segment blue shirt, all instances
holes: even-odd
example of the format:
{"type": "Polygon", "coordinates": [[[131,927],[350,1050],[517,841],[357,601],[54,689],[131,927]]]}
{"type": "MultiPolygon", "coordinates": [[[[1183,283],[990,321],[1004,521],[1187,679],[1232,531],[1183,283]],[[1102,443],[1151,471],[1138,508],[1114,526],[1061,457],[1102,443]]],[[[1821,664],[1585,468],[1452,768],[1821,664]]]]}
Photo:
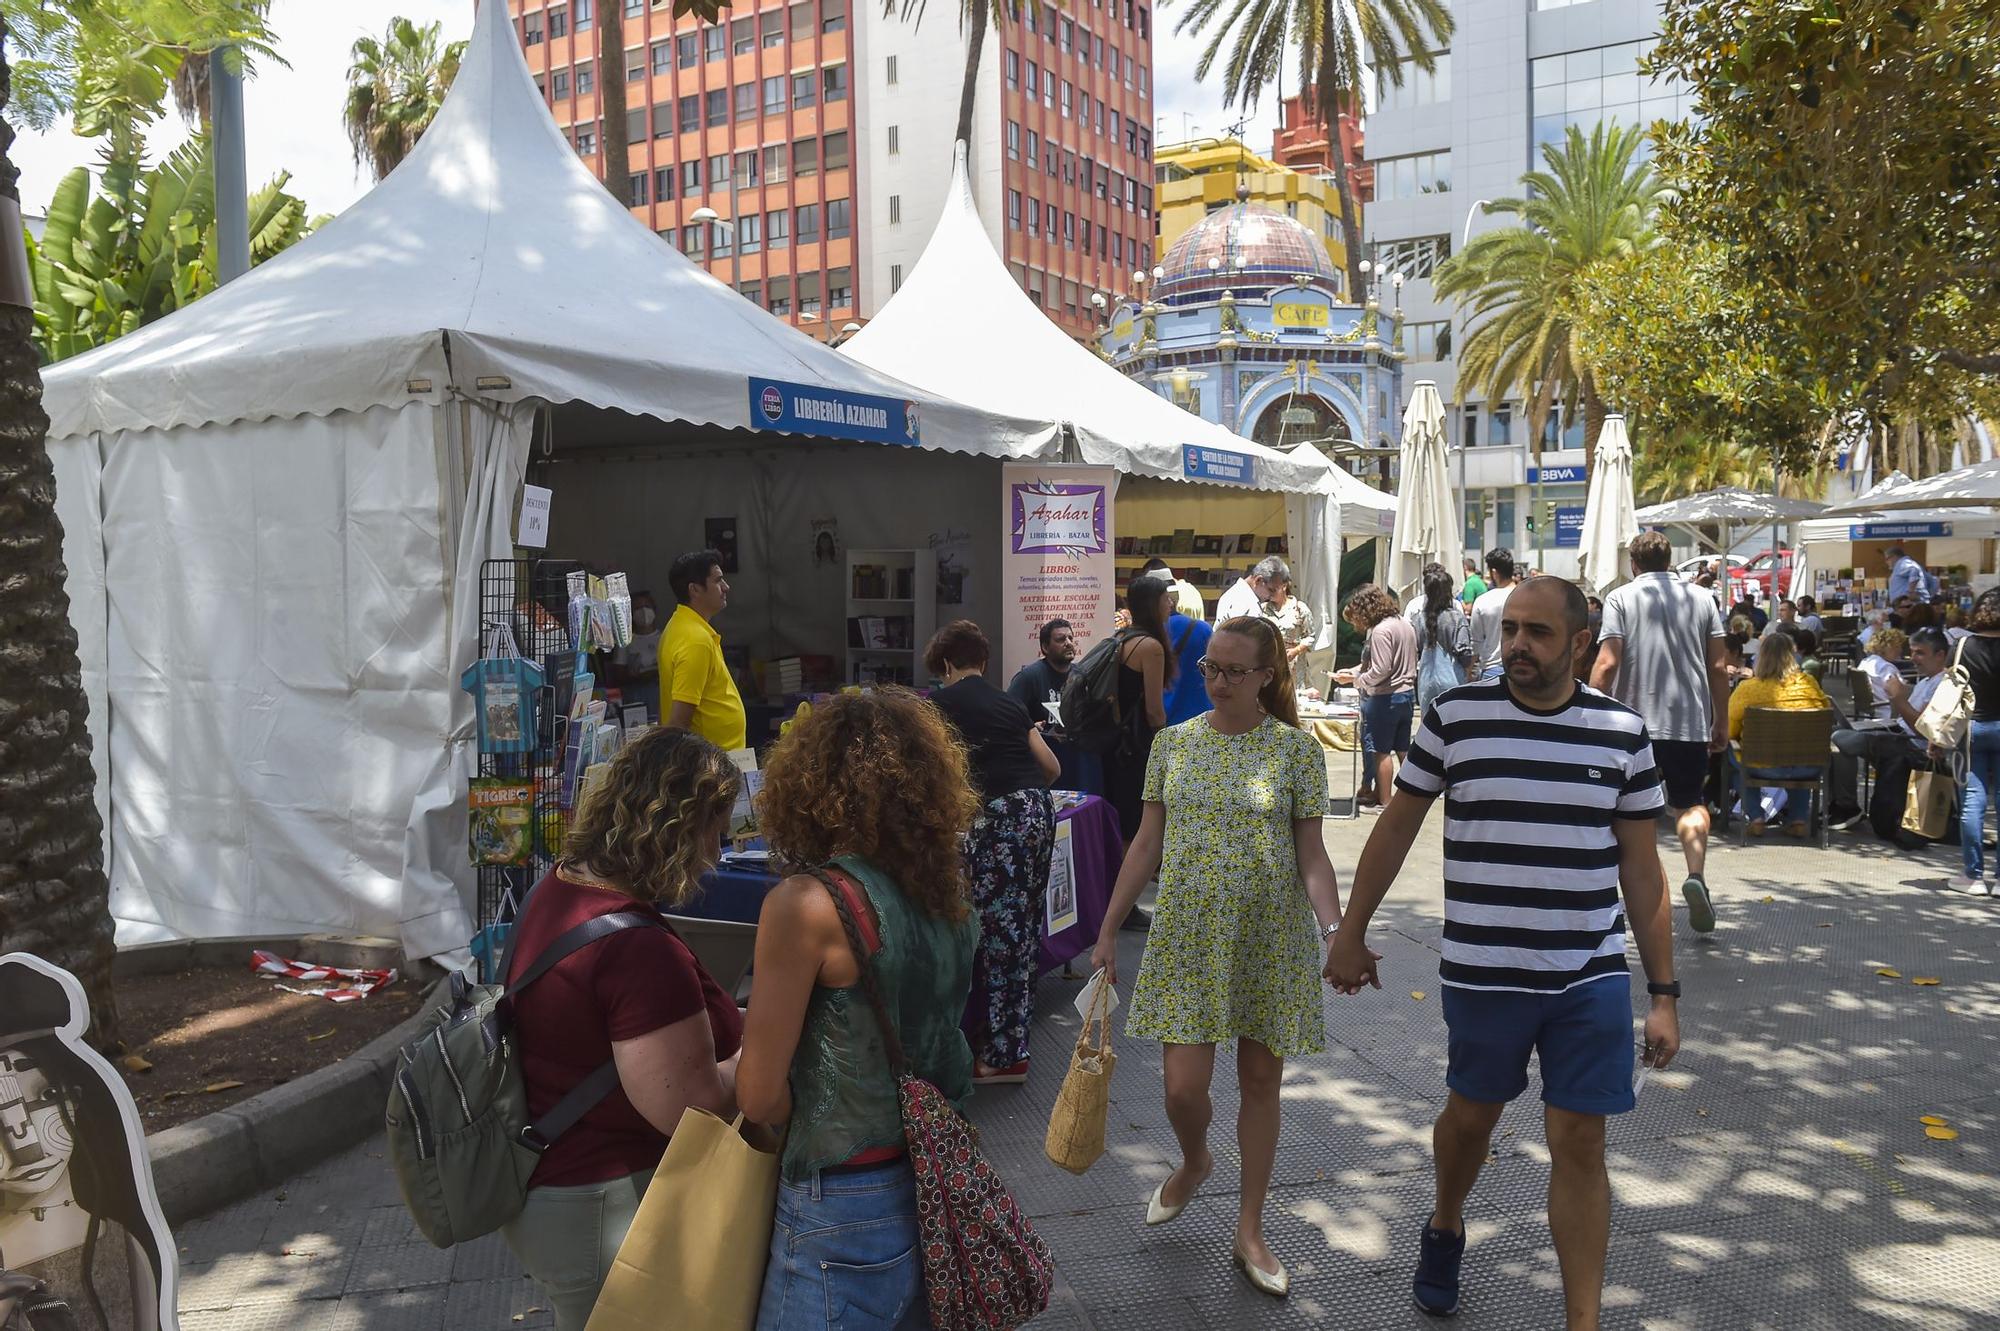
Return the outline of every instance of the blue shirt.
{"type": "Polygon", "coordinates": [[[1890,574],[1888,589],[1888,594],[1891,605],[1906,594],[1919,603],[1928,604],[1930,600],[1928,581],[1923,567],[1906,553],[1895,565],[1890,574]]]}
{"type": "Polygon", "coordinates": [[[1210,624],[1176,613],[1169,618],[1168,631],[1169,640],[1180,647],[1177,656],[1177,673],[1164,698],[1167,724],[1171,726],[1193,718],[1211,709],[1212,705],[1196,664],[1205,654],[1214,629],[1210,624]]]}

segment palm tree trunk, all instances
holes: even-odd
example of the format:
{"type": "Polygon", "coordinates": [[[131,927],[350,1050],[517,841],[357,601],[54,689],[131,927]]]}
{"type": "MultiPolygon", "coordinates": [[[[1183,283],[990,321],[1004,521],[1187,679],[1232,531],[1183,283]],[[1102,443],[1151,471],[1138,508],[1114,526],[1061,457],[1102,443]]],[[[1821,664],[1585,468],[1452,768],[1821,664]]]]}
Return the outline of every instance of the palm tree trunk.
{"type": "MultiPolygon", "coordinates": [[[[18,271],[0,279],[0,565],[8,575],[0,580],[0,951],[31,951],[77,975],[91,1003],[95,1041],[106,1047],[116,1039],[117,1015],[110,988],[114,936],[102,859],[102,828],[94,800],[94,777],[75,633],[70,621],[52,462],[49,456],[31,308],[5,302],[6,291],[27,291],[25,250],[17,246],[0,261],[18,271]]],[[[0,118],[0,197],[18,208],[17,170],[8,156],[15,132],[0,118]]],[[[4,18],[0,18],[0,115],[12,91],[4,18]]]]}
{"type": "Polygon", "coordinates": [[[1581,380],[1586,429],[1584,442],[1586,491],[1594,465],[1594,454],[1608,411],[1608,405],[1596,389],[1594,377],[1589,371],[1585,371],[1581,380]]]}
{"type": "Polygon", "coordinates": [[[973,0],[969,7],[968,18],[967,51],[956,134],[957,140],[967,145],[969,172],[976,95],[984,44],[990,21],[989,10],[990,0],[973,0]]]}
{"type": "Polygon", "coordinates": [[[599,0],[598,26],[600,45],[598,68],[598,97],[602,123],[599,137],[604,184],[622,205],[630,206],[631,200],[629,145],[627,131],[627,89],[623,37],[623,0],[599,0]]]}
{"type": "Polygon", "coordinates": [[[1337,66],[1332,45],[1335,25],[1328,21],[1325,25],[1325,46],[1319,59],[1319,76],[1316,86],[1319,111],[1329,137],[1329,159],[1333,170],[1340,207],[1349,299],[1358,304],[1366,300],[1366,286],[1359,266],[1364,256],[1358,209],[1350,178],[1350,169],[1340,131],[1339,117],[1341,89],[1332,84],[1330,74],[1337,66]]]}

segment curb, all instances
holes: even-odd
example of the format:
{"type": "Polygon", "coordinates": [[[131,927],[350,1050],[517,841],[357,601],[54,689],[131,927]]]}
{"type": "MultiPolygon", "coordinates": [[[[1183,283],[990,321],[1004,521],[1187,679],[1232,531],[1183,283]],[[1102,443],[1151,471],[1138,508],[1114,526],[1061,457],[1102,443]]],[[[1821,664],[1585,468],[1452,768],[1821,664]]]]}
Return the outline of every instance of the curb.
{"type": "Polygon", "coordinates": [[[168,1224],[176,1226],[268,1189],[380,1132],[398,1050],[421,1034],[442,1004],[448,981],[440,979],[431,987],[419,1012],[346,1058],[231,1106],[147,1136],[156,1192],[168,1224]]]}

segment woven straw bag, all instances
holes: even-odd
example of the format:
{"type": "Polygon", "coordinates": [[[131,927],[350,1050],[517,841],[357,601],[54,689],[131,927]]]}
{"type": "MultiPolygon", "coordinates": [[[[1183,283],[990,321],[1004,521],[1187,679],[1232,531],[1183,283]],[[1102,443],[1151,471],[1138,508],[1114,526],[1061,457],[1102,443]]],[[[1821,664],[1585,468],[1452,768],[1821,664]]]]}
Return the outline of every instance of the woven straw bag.
{"type": "Polygon", "coordinates": [[[1109,1039],[1109,984],[1098,984],[1053,1109],[1045,1141],[1045,1152],[1050,1162],[1074,1174],[1083,1175],[1105,1151],[1111,1076],[1116,1062],[1109,1039]],[[1094,1026],[1096,1030],[1096,1044],[1092,1044],[1094,1026]]]}

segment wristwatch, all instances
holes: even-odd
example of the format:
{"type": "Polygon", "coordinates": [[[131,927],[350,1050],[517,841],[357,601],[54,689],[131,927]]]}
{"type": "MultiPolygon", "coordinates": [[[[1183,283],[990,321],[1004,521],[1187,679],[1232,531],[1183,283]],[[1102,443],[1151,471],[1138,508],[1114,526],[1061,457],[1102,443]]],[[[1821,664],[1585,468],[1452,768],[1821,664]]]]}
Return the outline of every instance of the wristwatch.
{"type": "Polygon", "coordinates": [[[1648,994],[1654,996],[1666,996],[1678,999],[1682,996],[1682,987],[1679,980],[1662,983],[1648,982],[1647,987],[1648,994]]]}
{"type": "Polygon", "coordinates": [[[1337,933],[1340,927],[1340,923],[1337,919],[1335,922],[1324,927],[1321,932],[1321,936],[1323,941],[1330,939],[1337,933]]]}

